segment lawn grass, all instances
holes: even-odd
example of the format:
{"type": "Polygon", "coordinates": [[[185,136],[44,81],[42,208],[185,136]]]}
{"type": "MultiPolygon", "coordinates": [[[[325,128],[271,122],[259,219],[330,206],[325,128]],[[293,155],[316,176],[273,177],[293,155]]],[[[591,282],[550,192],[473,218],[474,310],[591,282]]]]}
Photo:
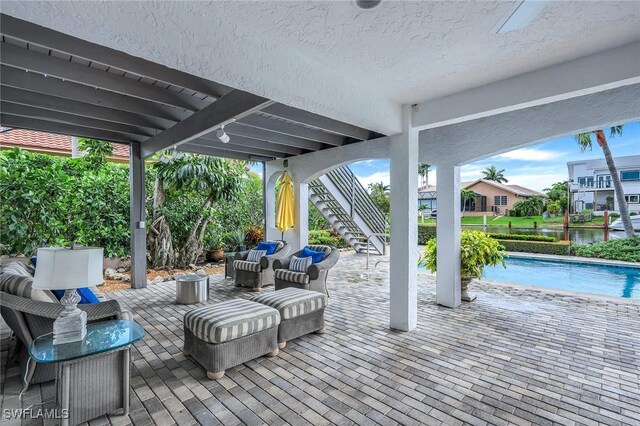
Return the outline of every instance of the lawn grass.
{"type": "MultiPolygon", "coordinates": [[[[550,226],[562,226],[564,220],[564,216],[558,216],[547,219],[543,219],[542,216],[532,216],[531,218],[521,217],[500,217],[495,220],[493,216],[487,215],[487,225],[491,226],[508,227],[510,221],[513,228],[534,228],[534,222],[537,222],[537,227],[550,226]]],[[[483,216],[470,216],[468,217],[462,217],[462,225],[483,225],[483,216]]],[[[581,223],[572,223],[571,226],[603,226],[604,222],[603,216],[593,217],[592,221],[581,223]]],[[[435,220],[418,218],[418,223],[435,224],[435,220]]]]}

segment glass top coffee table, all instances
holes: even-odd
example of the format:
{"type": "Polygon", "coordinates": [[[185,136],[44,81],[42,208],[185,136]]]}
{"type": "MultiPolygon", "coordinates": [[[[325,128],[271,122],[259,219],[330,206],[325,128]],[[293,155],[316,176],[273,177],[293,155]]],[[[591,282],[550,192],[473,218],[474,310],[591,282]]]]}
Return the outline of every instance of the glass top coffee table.
{"type": "Polygon", "coordinates": [[[55,363],[56,371],[56,400],[62,414],[61,425],[78,424],[120,409],[127,415],[129,411],[130,346],[145,336],[145,330],[135,322],[127,320],[113,320],[88,324],[86,336],[82,341],[53,345],[53,333],[40,336],[29,345],[29,356],[37,363],[55,363]]]}

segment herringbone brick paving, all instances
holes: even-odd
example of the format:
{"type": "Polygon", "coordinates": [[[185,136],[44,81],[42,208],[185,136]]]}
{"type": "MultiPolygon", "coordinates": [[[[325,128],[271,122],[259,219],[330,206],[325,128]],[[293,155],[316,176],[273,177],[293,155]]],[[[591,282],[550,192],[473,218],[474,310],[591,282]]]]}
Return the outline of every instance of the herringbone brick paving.
{"type": "MultiPolygon", "coordinates": [[[[311,335],[292,341],[274,358],[263,357],[229,370],[221,381],[208,381],[204,370],[191,359],[182,356],[182,316],[195,306],[176,305],[174,283],[157,284],[141,290],[129,290],[109,294],[135,313],[135,319],[147,330],[147,336],[133,348],[131,414],[127,417],[112,415],[90,421],[90,425],[164,424],[269,424],[340,424],[553,425],[640,424],[640,302],[563,294],[557,292],[494,284],[473,285],[479,299],[454,310],[435,305],[435,284],[432,275],[419,274],[418,329],[407,334],[388,329],[389,291],[388,264],[382,264],[373,272],[364,270],[364,257],[347,253],[329,275],[331,298],[326,314],[327,334],[311,335]]],[[[3,408],[18,408],[19,374],[16,364],[5,365],[10,344],[7,327],[3,324],[2,344],[3,408]]],[[[217,275],[211,278],[210,302],[254,295],[217,275]]],[[[53,385],[31,386],[23,400],[24,406],[53,398],[53,385]]],[[[23,420],[21,424],[42,424],[38,421],[23,420]]]]}

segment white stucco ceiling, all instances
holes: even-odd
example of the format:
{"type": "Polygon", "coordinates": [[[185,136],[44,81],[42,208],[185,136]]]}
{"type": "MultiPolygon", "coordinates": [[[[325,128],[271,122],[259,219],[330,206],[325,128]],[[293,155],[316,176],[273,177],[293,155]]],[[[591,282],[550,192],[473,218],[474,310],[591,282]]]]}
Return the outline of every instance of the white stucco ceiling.
{"type": "Polygon", "coordinates": [[[2,12],[79,37],[287,104],[388,134],[400,132],[400,105],[432,99],[640,39],[640,1],[602,2],[566,1],[550,2],[526,29],[498,35],[493,32],[494,25],[513,7],[513,2],[402,2],[385,0],[378,8],[366,11],[356,8],[352,1],[186,2],[1,2],[2,12]]]}

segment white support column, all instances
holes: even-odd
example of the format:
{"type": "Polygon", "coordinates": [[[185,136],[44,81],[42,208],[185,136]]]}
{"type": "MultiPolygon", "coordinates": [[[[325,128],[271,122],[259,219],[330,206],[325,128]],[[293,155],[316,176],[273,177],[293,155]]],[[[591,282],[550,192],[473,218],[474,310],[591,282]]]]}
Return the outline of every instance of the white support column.
{"type": "Polygon", "coordinates": [[[411,127],[411,106],[405,106],[403,113],[403,134],[392,137],[390,151],[391,222],[390,281],[390,328],[402,331],[411,331],[417,326],[417,263],[418,259],[417,244],[417,221],[418,211],[417,207],[418,153],[418,132],[411,127]]]}
{"type": "Polygon", "coordinates": [[[295,202],[295,223],[294,228],[285,232],[285,240],[291,244],[291,252],[301,249],[308,244],[308,201],[309,197],[308,190],[308,184],[297,181],[297,177],[293,176],[293,182],[295,202]]]}
{"type": "Polygon", "coordinates": [[[436,299],[438,304],[448,307],[454,308],[461,304],[460,263],[461,202],[460,191],[460,167],[456,165],[437,164],[437,208],[438,212],[437,223],[437,256],[436,299]]]}
{"type": "Polygon", "coordinates": [[[132,288],[143,288],[147,286],[146,271],[147,267],[146,248],[145,202],[145,165],[141,150],[141,144],[133,142],[130,146],[130,215],[131,237],[130,247],[131,263],[131,284],[132,288]]]}

